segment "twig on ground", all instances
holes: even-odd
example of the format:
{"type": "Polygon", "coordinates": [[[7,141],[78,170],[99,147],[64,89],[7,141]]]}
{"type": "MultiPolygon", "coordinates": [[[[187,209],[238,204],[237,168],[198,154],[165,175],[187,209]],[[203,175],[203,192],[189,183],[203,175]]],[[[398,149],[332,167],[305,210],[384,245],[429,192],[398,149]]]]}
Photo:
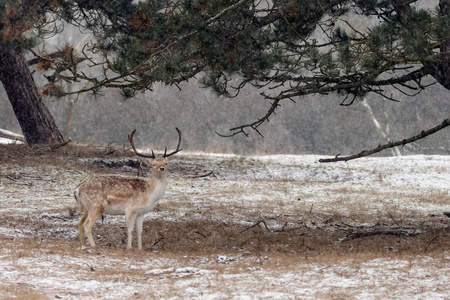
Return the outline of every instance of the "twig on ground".
{"type": "Polygon", "coordinates": [[[45,152],[51,152],[65,146],[70,143],[71,143],[71,140],[69,138],[68,140],[58,144],[52,145],[29,145],[29,147],[34,154],[37,155],[41,154],[45,152]]]}
{"type": "Polygon", "coordinates": [[[241,231],[240,230],[240,235],[241,234],[255,227],[261,225],[259,224],[263,224],[265,228],[269,231],[271,231],[268,226],[266,222],[266,220],[274,220],[277,218],[264,218],[266,219],[262,219],[258,221],[251,226],[241,231]]]}
{"type": "Polygon", "coordinates": [[[304,228],[304,226],[300,226],[294,227],[287,229],[285,228],[287,227],[289,223],[288,222],[284,222],[286,223],[281,227],[283,228],[276,230],[272,231],[277,233],[284,232],[289,232],[297,230],[304,228]]]}
{"type": "Polygon", "coordinates": [[[60,148],[65,146],[71,142],[71,140],[69,139],[66,141],[65,141],[62,143],[55,145],[54,145],[50,147],[50,151],[53,151],[60,148]]]}
{"type": "Polygon", "coordinates": [[[17,134],[14,133],[3,129],[0,129],[0,137],[10,139],[14,141],[19,141],[25,143],[26,143],[26,141],[23,135],[17,134]]]}
{"type": "Polygon", "coordinates": [[[211,175],[214,175],[212,176],[216,177],[214,173],[214,171],[210,171],[210,172],[206,174],[193,176],[193,178],[202,178],[207,177],[211,175]]]}
{"type": "Polygon", "coordinates": [[[390,217],[398,227],[401,227],[399,224],[390,212],[390,211],[386,209],[386,211],[390,217]]]}
{"type": "Polygon", "coordinates": [[[199,231],[194,231],[194,233],[195,233],[202,236],[203,238],[207,238],[207,236],[199,231]]]}
{"type": "Polygon", "coordinates": [[[429,248],[439,237],[450,236],[450,234],[445,234],[443,235],[438,235],[432,238],[428,244],[425,248],[424,251],[426,252],[429,248]]]}
{"type": "Polygon", "coordinates": [[[164,240],[164,237],[161,237],[158,239],[149,247],[150,249],[157,245],[157,244],[163,240],[164,240]]]}
{"type": "MultiPolygon", "coordinates": [[[[380,225],[380,222],[378,222],[375,224],[370,226],[356,225],[351,225],[344,222],[342,222],[340,223],[348,227],[361,229],[368,228],[373,228],[380,225]]],[[[335,226],[339,226],[339,224],[335,224],[335,226]]]]}
{"type": "Polygon", "coordinates": [[[376,230],[378,231],[364,232],[359,232],[351,234],[344,238],[339,240],[341,242],[345,242],[356,239],[360,238],[373,236],[380,235],[388,235],[400,237],[413,237],[418,235],[418,233],[411,233],[401,230],[376,230]]]}

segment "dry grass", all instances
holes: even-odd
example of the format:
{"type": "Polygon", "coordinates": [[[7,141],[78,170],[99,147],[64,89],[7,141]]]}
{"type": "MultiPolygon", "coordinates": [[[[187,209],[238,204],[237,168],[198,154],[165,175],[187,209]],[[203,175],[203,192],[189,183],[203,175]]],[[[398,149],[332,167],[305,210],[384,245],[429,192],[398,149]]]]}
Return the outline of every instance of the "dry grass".
{"type": "MultiPolygon", "coordinates": [[[[308,222],[300,221],[295,222],[291,218],[283,216],[251,220],[248,225],[238,224],[226,219],[216,220],[200,220],[194,215],[184,217],[185,221],[173,221],[153,219],[144,222],[144,249],[148,251],[164,252],[197,253],[204,254],[213,253],[231,253],[249,255],[259,255],[279,253],[289,253],[311,258],[344,253],[363,253],[382,254],[389,252],[412,254],[420,254],[450,249],[450,239],[444,237],[450,233],[449,227],[423,224],[409,224],[408,232],[412,232],[411,236],[376,235],[371,237],[364,237],[346,242],[338,242],[350,234],[363,232],[397,230],[396,225],[381,224],[353,226],[342,221],[337,217],[327,219],[328,215],[313,214],[308,222]]],[[[80,216],[74,213],[71,218],[67,213],[56,219],[49,219],[46,214],[37,217],[33,215],[19,216],[3,216],[0,222],[2,228],[14,228],[14,232],[27,243],[44,246],[45,244],[54,240],[65,240],[61,243],[70,244],[72,248],[77,248],[79,241],[76,235],[76,223],[80,216]],[[59,229],[55,228],[55,222],[65,224],[59,229]]],[[[97,223],[92,232],[97,238],[100,249],[125,249],[126,229],[123,218],[107,217],[103,223],[97,223]]],[[[5,240],[11,239],[8,235],[5,240]]]]}
{"type": "MultiPolygon", "coordinates": [[[[53,299],[126,298],[135,299],[162,298],[237,298],[245,297],[286,299],[303,298],[351,299],[373,290],[392,291],[392,297],[402,298],[408,284],[412,292],[427,297],[430,284],[436,293],[445,293],[441,285],[449,280],[447,275],[450,268],[450,219],[440,213],[431,214],[418,209],[405,208],[397,199],[404,199],[410,203],[439,205],[444,206],[450,202],[449,194],[444,191],[426,192],[419,194],[402,190],[383,190],[387,176],[372,168],[368,173],[374,180],[373,185],[354,185],[346,178],[336,178],[337,185],[324,180],[317,189],[317,179],[296,180],[283,178],[276,166],[267,173],[275,179],[260,178],[256,170],[265,170],[267,166],[240,158],[212,162],[202,157],[180,156],[171,163],[172,170],[171,183],[166,198],[144,222],[143,245],[145,251],[125,251],[126,230],[123,217],[108,217],[95,225],[93,232],[99,249],[80,248],[76,225],[80,216],[74,209],[72,189],[90,173],[134,173],[132,155],[118,150],[107,155],[104,148],[72,146],[50,152],[40,151],[36,153],[23,146],[0,146],[0,174],[1,210],[5,212],[0,220],[0,268],[4,268],[0,285],[2,299],[53,299]],[[343,241],[346,237],[360,233],[405,231],[402,235],[374,235],[343,241]],[[214,169],[214,176],[195,178],[210,171],[214,169]],[[391,273],[398,277],[383,282],[391,273]],[[430,277],[440,283],[432,286],[430,277]]],[[[307,165],[308,172],[324,172],[307,165]]],[[[345,166],[347,173],[356,171],[345,166]]],[[[367,298],[378,298],[379,293],[367,298]]]]}
{"type": "Polygon", "coordinates": [[[441,205],[450,203],[450,196],[449,192],[445,193],[445,191],[433,191],[431,192],[425,193],[416,197],[416,201],[420,203],[424,203],[439,204],[441,205]]]}

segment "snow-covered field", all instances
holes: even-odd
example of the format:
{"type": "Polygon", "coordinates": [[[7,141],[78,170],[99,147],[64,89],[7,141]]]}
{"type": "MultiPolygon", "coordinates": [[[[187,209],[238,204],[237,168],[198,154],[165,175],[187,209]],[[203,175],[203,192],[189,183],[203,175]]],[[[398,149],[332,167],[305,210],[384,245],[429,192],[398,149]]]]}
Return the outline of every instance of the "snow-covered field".
{"type": "Polygon", "coordinates": [[[443,214],[450,211],[450,156],[416,156],[381,158],[366,158],[345,163],[320,164],[316,155],[295,156],[289,155],[243,157],[230,155],[186,154],[175,156],[170,166],[172,171],[166,196],[147,217],[144,226],[144,251],[124,251],[125,223],[123,217],[107,217],[93,228],[99,249],[80,248],[76,225],[79,218],[72,195],[73,189],[89,175],[102,173],[135,174],[135,169],[129,162],[136,159],[128,155],[102,155],[95,153],[78,153],[76,149],[34,154],[22,146],[4,145],[0,156],[0,240],[0,298],[41,299],[363,299],[450,299],[450,219],[443,214]]]}

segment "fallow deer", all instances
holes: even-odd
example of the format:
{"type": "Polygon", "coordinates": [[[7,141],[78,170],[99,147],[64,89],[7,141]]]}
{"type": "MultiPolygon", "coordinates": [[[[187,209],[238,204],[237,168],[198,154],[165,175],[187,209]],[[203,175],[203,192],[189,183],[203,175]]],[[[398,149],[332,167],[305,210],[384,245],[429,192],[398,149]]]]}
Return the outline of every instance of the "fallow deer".
{"type": "Polygon", "coordinates": [[[125,215],[127,227],[127,249],[132,248],[132,231],[136,226],[138,249],[142,250],[142,229],[144,216],[155,207],[157,201],[163,197],[165,193],[167,182],[167,158],[181,151],[180,147],[181,139],[181,134],[180,129],[176,128],[179,137],[177,147],[175,151],[168,153],[166,147],[164,154],[160,157],[156,157],[152,149],[152,155],[146,155],[142,154],[137,151],[133,141],[135,130],[128,137],[133,150],[135,154],[141,157],[153,159],[151,179],[143,179],[135,177],[111,176],[100,176],[94,177],[81,184],[75,189],[74,193],[79,209],[83,214],[78,224],[81,245],[85,245],[85,233],[91,246],[95,249],[96,245],[92,235],[92,228],[95,222],[105,214],[114,215],[125,215]]]}

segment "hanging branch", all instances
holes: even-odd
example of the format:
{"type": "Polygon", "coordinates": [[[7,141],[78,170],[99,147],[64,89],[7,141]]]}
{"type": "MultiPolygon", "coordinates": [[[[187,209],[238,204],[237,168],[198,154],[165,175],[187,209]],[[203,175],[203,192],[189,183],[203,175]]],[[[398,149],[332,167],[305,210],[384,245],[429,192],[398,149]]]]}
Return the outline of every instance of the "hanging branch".
{"type": "Polygon", "coordinates": [[[344,156],[340,157],[338,153],[334,158],[324,159],[319,159],[319,162],[324,163],[330,162],[347,161],[363,157],[368,156],[381,151],[387,149],[399,146],[403,146],[409,143],[411,143],[426,137],[435,133],[449,126],[450,126],[450,119],[445,119],[442,123],[437,126],[425,131],[423,131],[417,135],[400,141],[392,142],[382,145],[370,150],[364,150],[360,153],[348,156],[344,156]]]}
{"type": "Polygon", "coordinates": [[[256,131],[261,137],[264,137],[260,131],[257,128],[266,122],[269,122],[269,117],[271,117],[274,113],[275,115],[275,110],[280,106],[279,101],[281,100],[274,100],[271,105],[267,113],[261,118],[254,122],[249,124],[243,125],[233,128],[229,130],[233,132],[232,133],[228,135],[221,134],[217,132],[215,133],[222,137],[229,137],[242,133],[248,137],[248,133],[244,131],[245,128],[249,128],[249,127],[256,131]]]}

